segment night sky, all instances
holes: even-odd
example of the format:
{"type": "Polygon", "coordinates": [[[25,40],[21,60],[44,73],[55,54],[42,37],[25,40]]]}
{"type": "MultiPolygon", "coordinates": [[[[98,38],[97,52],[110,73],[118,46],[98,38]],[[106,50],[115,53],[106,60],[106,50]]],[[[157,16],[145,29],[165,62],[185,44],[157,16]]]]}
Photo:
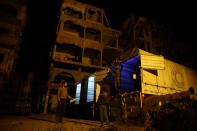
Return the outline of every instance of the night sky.
{"type": "MultiPolygon", "coordinates": [[[[171,28],[177,35],[177,39],[180,39],[186,43],[194,46],[194,23],[194,8],[195,4],[187,2],[187,3],[180,1],[176,3],[165,1],[159,3],[155,3],[147,1],[145,3],[142,1],[135,1],[131,0],[127,1],[123,0],[113,0],[110,4],[110,0],[78,0],[83,2],[92,4],[98,7],[105,9],[106,14],[108,18],[110,25],[114,28],[119,28],[122,23],[128,18],[131,13],[142,16],[158,19],[160,20],[160,22],[171,28]]],[[[27,21],[27,25],[24,32],[24,40],[22,44],[21,52],[18,64],[17,69],[21,71],[27,71],[48,72],[48,67],[50,60],[48,59],[51,48],[55,41],[56,33],[56,27],[58,20],[58,14],[61,1],[59,0],[50,0],[52,1],[44,0],[27,0],[27,13],[28,17],[27,21]]]]}

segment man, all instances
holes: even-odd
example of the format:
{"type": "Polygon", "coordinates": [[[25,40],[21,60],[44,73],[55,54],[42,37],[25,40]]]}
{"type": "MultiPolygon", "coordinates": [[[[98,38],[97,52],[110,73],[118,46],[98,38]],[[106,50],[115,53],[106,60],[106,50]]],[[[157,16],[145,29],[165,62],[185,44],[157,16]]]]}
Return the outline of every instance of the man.
{"type": "Polygon", "coordinates": [[[114,70],[113,69],[112,73],[114,77],[114,86],[117,94],[118,92],[119,94],[120,88],[120,77],[122,69],[122,68],[123,67],[118,64],[114,70]]]}
{"type": "Polygon", "coordinates": [[[110,100],[109,90],[110,88],[109,82],[108,80],[104,80],[101,84],[101,92],[98,100],[99,108],[99,112],[101,124],[102,127],[104,124],[105,121],[108,126],[109,124],[109,122],[107,110],[107,105],[109,104],[110,100]]]}
{"type": "Polygon", "coordinates": [[[64,114],[64,112],[66,108],[66,100],[67,98],[71,99],[73,98],[69,96],[68,91],[68,86],[67,82],[64,82],[58,89],[58,95],[59,107],[59,111],[58,122],[62,122],[64,114]]]}

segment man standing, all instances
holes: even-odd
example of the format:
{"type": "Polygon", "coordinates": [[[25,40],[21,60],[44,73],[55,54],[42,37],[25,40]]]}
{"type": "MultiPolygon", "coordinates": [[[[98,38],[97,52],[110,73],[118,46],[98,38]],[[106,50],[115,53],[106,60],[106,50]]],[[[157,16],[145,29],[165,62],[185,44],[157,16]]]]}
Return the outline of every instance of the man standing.
{"type": "Polygon", "coordinates": [[[68,91],[68,86],[67,82],[64,82],[58,89],[58,94],[59,108],[58,122],[62,122],[64,114],[64,112],[66,108],[66,100],[67,98],[71,99],[73,98],[69,96],[68,91]]]}
{"type": "Polygon", "coordinates": [[[101,83],[101,92],[98,100],[99,108],[99,112],[101,124],[102,127],[104,124],[105,121],[108,126],[109,124],[108,114],[107,111],[107,105],[108,105],[110,101],[110,97],[109,92],[110,87],[108,79],[107,79],[102,82],[101,83]]]}
{"type": "Polygon", "coordinates": [[[122,68],[123,67],[118,64],[114,70],[113,69],[112,73],[114,77],[114,86],[117,94],[118,92],[119,94],[120,88],[120,80],[122,68]]]}

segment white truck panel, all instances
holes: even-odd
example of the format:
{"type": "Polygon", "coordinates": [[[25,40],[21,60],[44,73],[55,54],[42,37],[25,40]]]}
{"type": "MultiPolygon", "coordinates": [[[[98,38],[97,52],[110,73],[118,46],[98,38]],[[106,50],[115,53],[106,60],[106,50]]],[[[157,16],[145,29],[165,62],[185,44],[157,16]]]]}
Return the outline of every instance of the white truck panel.
{"type": "Polygon", "coordinates": [[[149,55],[141,55],[141,73],[142,93],[148,94],[159,95],[170,94],[174,93],[188,90],[190,87],[194,87],[195,93],[197,93],[197,72],[189,68],[182,65],[169,60],[165,59],[160,56],[153,55],[147,54],[149,55]],[[163,62],[163,67],[162,65],[163,62]]]}

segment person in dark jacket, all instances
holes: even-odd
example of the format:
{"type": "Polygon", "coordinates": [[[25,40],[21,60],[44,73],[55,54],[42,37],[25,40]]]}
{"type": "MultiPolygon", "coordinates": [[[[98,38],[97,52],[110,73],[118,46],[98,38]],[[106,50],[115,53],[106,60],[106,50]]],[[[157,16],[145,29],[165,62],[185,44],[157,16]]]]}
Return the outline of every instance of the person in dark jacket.
{"type": "Polygon", "coordinates": [[[103,81],[101,84],[100,82],[101,86],[101,93],[98,100],[99,108],[99,112],[101,124],[102,127],[104,124],[105,121],[108,126],[109,124],[109,122],[107,110],[107,105],[108,105],[110,101],[110,97],[109,92],[110,86],[108,82],[107,81],[103,81]]]}
{"type": "Polygon", "coordinates": [[[116,93],[119,93],[120,91],[120,82],[121,76],[121,72],[123,68],[123,66],[119,64],[117,64],[117,65],[113,71],[111,72],[114,77],[114,87],[116,91],[116,93]]]}

